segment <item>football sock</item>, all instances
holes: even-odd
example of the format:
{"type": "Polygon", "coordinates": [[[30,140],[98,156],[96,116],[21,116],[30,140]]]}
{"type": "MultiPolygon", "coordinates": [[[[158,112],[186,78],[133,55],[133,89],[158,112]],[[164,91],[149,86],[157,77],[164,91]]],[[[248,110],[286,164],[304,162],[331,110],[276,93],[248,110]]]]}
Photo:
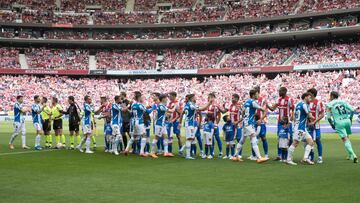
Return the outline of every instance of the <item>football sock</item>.
{"type": "Polygon", "coordinates": [[[146,138],[142,138],[141,140],[141,144],[140,153],[143,154],[144,154],[145,150],[146,142],[146,138]]]}
{"type": "Polygon", "coordinates": [[[50,135],[52,134],[48,135],[48,141],[49,147],[52,147],[52,135],[50,135]]]}
{"type": "Polygon", "coordinates": [[[86,142],[86,151],[90,151],[91,139],[92,138],[88,137],[87,136],[86,140],[85,144],[86,142]]]}
{"type": "Polygon", "coordinates": [[[241,157],[241,153],[240,153],[242,150],[242,145],[239,141],[239,143],[237,143],[236,147],[235,156],[240,155],[241,157]]]}
{"type": "Polygon", "coordinates": [[[322,144],[320,138],[317,138],[316,141],[318,152],[318,156],[321,157],[322,157],[322,153],[323,149],[322,148],[322,144]]]}
{"type": "Polygon", "coordinates": [[[59,135],[55,135],[56,140],[56,144],[59,144],[60,142],[60,136],[59,135]]]}
{"type": "Polygon", "coordinates": [[[96,145],[96,138],[97,137],[93,136],[91,138],[93,145],[96,145]]]}
{"type": "Polygon", "coordinates": [[[173,143],[172,139],[169,139],[168,145],[168,149],[169,153],[172,153],[172,141],[173,143]]]}
{"type": "Polygon", "coordinates": [[[231,146],[226,146],[226,156],[229,157],[229,147],[231,146]]]}
{"type": "Polygon", "coordinates": [[[158,142],[158,140],[157,139],[153,139],[152,143],[151,152],[151,153],[155,153],[155,147],[157,146],[158,142]]]}
{"type": "Polygon", "coordinates": [[[313,148],[313,146],[309,145],[308,143],[305,148],[304,159],[308,159],[309,157],[309,155],[313,148]]]}
{"type": "Polygon", "coordinates": [[[210,155],[213,156],[214,156],[214,145],[211,145],[210,148],[210,155]]]}
{"type": "Polygon", "coordinates": [[[292,156],[294,152],[295,148],[293,145],[291,145],[288,150],[287,157],[287,161],[292,161],[292,156]]]}
{"type": "Polygon", "coordinates": [[[70,135],[70,139],[69,137],[70,141],[70,147],[74,147],[74,142],[75,140],[74,135],[70,135]]]}
{"type": "Polygon", "coordinates": [[[348,140],[343,144],[345,145],[345,149],[347,150],[349,155],[352,156],[356,157],[356,155],[353,150],[352,145],[350,140],[348,140]]]}
{"type": "Polygon", "coordinates": [[[257,144],[257,139],[256,137],[252,137],[251,139],[251,143],[253,151],[254,151],[255,155],[257,158],[258,159],[262,158],[261,157],[259,148],[257,144]]]}
{"type": "Polygon", "coordinates": [[[231,145],[230,150],[231,148],[231,156],[234,156],[235,149],[235,145],[231,145]]]}
{"type": "Polygon", "coordinates": [[[207,157],[209,149],[209,145],[205,145],[205,154],[207,157]]]}
{"type": "Polygon", "coordinates": [[[66,145],[66,139],[64,134],[61,135],[61,140],[63,145],[66,145]]]}
{"type": "Polygon", "coordinates": [[[189,159],[190,155],[191,142],[193,141],[190,140],[186,140],[185,145],[186,153],[186,157],[188,157],[189,159]]]}
{"type": "Polygon", "coordinates": [[[41,140],[41,136],[38,134],[35,139],[35,147],[38,146],[40,146],[41,140]]]}
{"type": "Polygon", "coordinates": [[[22,145],[23,147],[26,146],[26,137],[23,133],[21,137],[22,139],[22,145]]]}
{"type": "Polygon", "coordinates": [[[163,139],[164,151],[164,153],[168,153],[169,152],[168,147],[168,138],[164,138],[166,139],[163,139]]]}
{"type": "Polygon", "coordinates": [[[202,152],[203,150],[203,146],[201,136],[198,136],[197,139],[200,151],[202,152]]]}
{"type": "Polygon", "coordinates": [[[18,133],[14,133],[11,137],[9,144],[13,144],[13,143],[15,139],[18,135],[18,133]]]}
{"type": "Polygon", "coordinates": [[[134,141],[134,140],[132,136],[127,144],[127,146],[125,150],[128,151],[129,151],[130,147],[132,146],[134,141]]]}
{"type": "Polygon", "coordinates": [[[264,154],[267,155],[268,155],[268,143],[267,139],[265,141],[264,139],[262,143],[263,143],[264,154]]]}
{"type": "Polygon", "coordinates": [[[281,157],[281,149],[279,148],[279,144],[277,144],[277,149],[278,153],[277,151],[277,157],[281,157]]]}

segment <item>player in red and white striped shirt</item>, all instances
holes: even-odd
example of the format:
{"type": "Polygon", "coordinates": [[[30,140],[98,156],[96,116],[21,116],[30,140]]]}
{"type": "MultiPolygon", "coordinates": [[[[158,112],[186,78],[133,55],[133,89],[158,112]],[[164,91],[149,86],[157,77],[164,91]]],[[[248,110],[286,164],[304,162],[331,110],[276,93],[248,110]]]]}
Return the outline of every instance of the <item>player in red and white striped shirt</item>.
{"type": "Polygon", "coordinates": [[[178,140],[179,150],[182,148],[180,128],[181,126],[179,122],[180,116],[180,112],[182,111],[182,107],[181,103],[177,100],[177,93],[175,92],[170,92],[169,95],[169,99],[170,101],[167,107],[169,108],[167,109],[172,109],[176,110],[172,113],[170,115],[169,121],[167,125],[167,132],[169,140],[169,144],[168,149],[169,147],[169,153],[172,153],[172,144],[173,140],[172,137],[172,133],[175,134],[178,140]]]}
{"type": "MultiPolygon", "coordinates": [[[[317,163],[323,163],[322,156],[322,146],[321,139],[320,122],[323,117],[324,117],[325,113],[324,106],[322,102],[316,98],[317,94],[317,90],[314,88],[312,88],[307,91],[313,94],[313,100],[310,102],[309,107],[310,111],[315,119],[315,120],[309,123],[308,124],[308,131],[317,145],[318,153],[318,159],[317,163]]],[[[310,154],[310,158],[312,162],[314,159],[314,153],[313,150],[310,154]]]]}
{"type": "MultiPolygon", "coordinates": [[[[279,91],[279,97],[277,103],[272,106],[271,106],[267,104],[268,109],[272,111],[278,110],[279,115],[278,116],[278,128],[277,133],[279,136],[279,131],[281,128],[281,121],[282,121],[284,117],[286,117],[290,118],[290,122],[294,120],[294,103],[293,99],[288,96],[287,95],[287,88],[285,87],[280,87],[278,93],[279,91]]],[[[290,137],[290,141],[289,145],[291,145],[292,141],[292,137],[293,133],[292,128],[292,124],[290,123],[289,129],[290,137]]],[[[278,154],[276,159],[274,160],[281,160],[281,151],[278,146],[278,154]]]]}
{"type": "MultiPolygon", "coordinates": [[[[217,142],[218,147],[219,151],[219,157],[223,156],[222,155],[222,142],[220,138],[220,135],[218,125],[220,121],[221,117],[221,114],[219,106],[215,101],[216,97],[215,93],[212,93],[208,94],[208,100],[212,100],[214,101],[213,104],[210,105],[207,110],[207,114],[212,114],[212,115],[214,119],[214,135],[217,142]]],[[[212,145],[210,150],[210,154],[213,158],[214,154],[214,146],[215,142],[213,138],[212,143],[212,145]]]]}

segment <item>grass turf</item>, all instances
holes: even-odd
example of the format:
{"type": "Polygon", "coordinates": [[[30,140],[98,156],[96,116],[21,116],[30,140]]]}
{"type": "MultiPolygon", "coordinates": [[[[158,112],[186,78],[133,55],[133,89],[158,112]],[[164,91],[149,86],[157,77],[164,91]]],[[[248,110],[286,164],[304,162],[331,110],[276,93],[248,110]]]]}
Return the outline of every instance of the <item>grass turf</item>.
{"type": "MultiPolygon", "coordinates": [[[[312,166],[302,165],[294,167],[271,161],[260,165],[250,161],[235,163],[228,160],[201,160],[187,161],[180,157],[152,159],[148,158],[142,158],[132,155],[126,157],[122,155],[116,156],[103,153],[100,146],[94,155],[83,154],[77,151],[57,150],[36,152],[32,150],[19,150],[21,137],[17,137],[15,143],[16,149],[10,152],[7,145],[12,131],[12,124],[8,122],[0,122],[0,202],[146,202],[270,202],[356,202],[360,200],[357,195],[360,188],[359,166],[345,159],[345,150],[337,135],[333,134],[323,134],[322,140],[324,147],[324,164],[312,166]]],[[[271,133],[268,137],[271,158],[275,156],[276,150],[276,137],[271,133]]],[[[29,146],[33,146],[35,133],[32,125],[27,123],[27,141],[29,146]]],[[[352,135],[352,141],[355,151],[360,152],[360,135],[352,135]]],[[[304,149],[300,147],[296,150],[295,161],[300,161],[304,149]]],[[[247,141],[243,155],[247,156],[250,152],[250,145],[247,141]]],[[[98,145],[103,145],[103,138],[99,129],[98,145]]],[[[176,141],[173,149],[177,149],[176,141]]],[[[262,145],[260,141],[259,146],[262,150],[262,145]]],[[[68,135],[67,129],[64,134],[68,135]]]]}

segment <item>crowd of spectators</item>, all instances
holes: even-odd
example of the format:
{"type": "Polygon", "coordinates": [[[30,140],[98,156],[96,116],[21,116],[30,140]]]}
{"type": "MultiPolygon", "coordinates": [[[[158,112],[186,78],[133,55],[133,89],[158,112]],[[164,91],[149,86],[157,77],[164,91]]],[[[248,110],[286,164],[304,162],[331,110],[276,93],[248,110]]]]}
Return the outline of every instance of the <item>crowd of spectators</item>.
{"type": "Polygon", "coordinates": [[[356,0],[320,0],[322,1],[316,0],[304,0],[304,1],[301,8],[299,10],[300,13],[307,12],[323,12],[332,10],[343,9],[347,9],[351,8],[360,7],[360,1],[356,0]]]}
{"type": "Polygon", "coordinates": [[[360,106],[360,97],[358,93],[360,86],[360,75],[356,76],[345,83],[343,78],[344,72],[332,71],[334,72],[309,72],[305,74],[295,73],[279,74],[274,78],[268,78],[264,75],[255,76],[251,75],[240,75],[208,77],[203,80],[181,78],[181,77],[169,79],[142,79],[122,81],[118,83],[118,81],[113,79],[97,79],[89,78],[73,79],[66,77],[52,77],[48,76],[44,77],[26,76],[0,76],[2,83],[0,83],[0,97],[2,101],[0,104],[0,110],[11,111],[17,95],[21,94],[25,96],[25,106],[30,107],[32,103],[32,98],[36,94],[48,97],[56,96],[64,106],[68,105],[66,101],[68,96],[73,95],[81,107],[84,95],[90,95],[93,99],[95,106],[99,106],[99,102],[100,96],[108,96],[112,102],[112,97],[122,91],[126,91],[131,99],[133,91],[142,91],[145,97],[145,103],[147,106],[153,103],[151,97],[151,93],[155,90],[159,92],[167,93],[171,91],[176,91],[181,102],[183,102],[186,94],[195,93],[197,97],[197,103],[201,105],[207,102],[207,93],[216,92],[218,105],[228,105],[231,100],[231,95],[235,93],[239,94],[242,103],[248,98],[248,91],[255,86],[260,86],[262,96],[266,97],[269,103],[275,103],[278,96],[277,88],[284,86],[288,88],[288,95],[298,102],[302,93],[308,89],[314,87],[318,90],[318,99],[328,103],[329,93],[334,90],[340,92],[340,98],[348,101],[352,106],[360,106]]]}
{"type": "Polygon", "coordinates": [[[16,69],[20,68],[19,57],[19,51],[13,48],[7,48],[3,47],[1,48],[0,49],[0,57],[1,55],[0,62],[0,68],[11,68],[16,69]]]}
{"type": "Polygon", "coordinates": [[[126,2],[126,0],[77,0],[61,0],[61,11],[70,11],[81,12],[81,13],[86,11],[86,6],[101,6],[101,9],[105,11],[117,11],[124,10],[126,2]]]}
{"type": "Polygon", "coordinates": [[[95,12],[93,15],[94,24],[98,25],[102,25],[106,24],[110,25],[121,24],[141,24],[145,23],[152,24],[157,23],[157,17],[156,13],[150,12],[134,12],[130,13],[116,12],[95,12]]]}
{"type": "Polygon", "coordinates": [[[194,22],[199,22],[218,21],[223,20],[223,18],[226,12],[226,8],[222,6],[217,6],[219,7],[203,7],[197,8],[193,11],[191,8],[183,10],[179,10],[175,12],[171,11],[165,12],[162,17],[161,22],[164,23],[173,23],[194,22]]]}
{"type": "Polygon", "coordinates": [[[124,70],[139,70],[139,69],[143,70],[154,69],[156,66],[156,58],[157,54],[155,52],[148,50],[149,51],[137,50],[114,50],[110,51],[99,51],[96,55],[97,69],[124,70]]]}
{"type": "Polygon", "coordinates": [[[70,69],[79,70],[88,69],[89,59],[89,54],[87,50],[83,50],[77,49],[76,50],[70,49],[58,49],[36,48],[30,48],[25,50],[25,53],[28,65],[30,69],[35,69],[58,70],[72,70],[70,69]]]}

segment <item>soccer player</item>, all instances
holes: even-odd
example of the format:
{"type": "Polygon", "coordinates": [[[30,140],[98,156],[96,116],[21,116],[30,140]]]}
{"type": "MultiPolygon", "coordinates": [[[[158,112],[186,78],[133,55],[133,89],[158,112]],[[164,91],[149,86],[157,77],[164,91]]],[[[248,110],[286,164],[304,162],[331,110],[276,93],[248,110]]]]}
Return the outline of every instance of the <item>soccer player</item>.
{"type": "Polygon", "coordinates": [[[221,113],[219,108],[216,104],[215,101],[216,97],[215,93],[211,93],[209,94],[208,95],[208,100],[214,100],[213,104],[211,104],[207,110],[207,114],[212,114],[213,119],[214,118],[213,122],[214,126],[214,135],[215,139],[212,139],[212,144],[210,150],[211,157],[212,156],[214,156],[214,152],[215,140],[216,140],[219,152],[219,157],[222,157],[222,142],[220,138],[220,134],[218,126],[219,123],[221,118],[221,113]]]}
{"type": "MultiPolygon", "coordinates": [[[[317,163],[321,164],[322,162],[323,164],[322,153],[322,146],[321,139],[320,122],[323,117],[324,117],[325,113],[324,106],[322,102],[316,98],[317,94],[317,90],[314,88],[312,88],[308,90],[313,96],[313,98],[309,105],[310,113],[311,111],[312,115],[315,119],[314,121],[308,124],[309,135],[310,134],[311,135],[317,146],[318,152],[318,158],[317,163]]],[[[310,154],[311,160],[312,161],[314,161],[314,154],[313,150],[310,154]]]]}
{"type": "MultiPolygon", "coordinates": [[[[281,122],[284,117],[286,117],[290,118],[290,126],[289,124],[290,132],[290,144],[289,142],[290,146],[292,142],[292,138],[293,134],[291,121],[295,120],[294,119],[294,103],[293,99],[288,96],[287,95],[287,88],[285,87],[280,87],[278,93],[279,91],[279,97],[277,103],[271,106],[269,104],[265,105],[267,106],[269,110],[274,111],[279,108],[277,135],[279,135],[279,131],[281,128],[281,122]]],[[[278,146],[278,151],[277,158],[274,160],[277,161],[281,160],[281,151],[279,147],[278,146]]]]}
{"type": "Polygon", "coordinates": [[[281,162],[286,162],[287,160],[287,152],[289,147],[290,137],[289,119],[286,117],[284,117],[281,123],[282,125],[281,129],[279,131],[279,135],[278,139],[279,147],[281,150],[281,162]]]}
{"type": "MultiPolygon", "coordinates": [[[[268,142],[266,136],[267,129],[266,129],[267,111],[266,102],[267,104],[266,98],[262,96],[259,96],[258,100],[257,101],[260,106],[264,109],[265,109],[265,112],[260,111],[262,110],[257,110],[257,114],[259,115],[260,121],[260,132],[258,136],[261,138],[263,146],[264,154],[265,158],[268,158],[268,142]]],[[[255,89],[258,93],[260,95],[260,88],[258,85],[255,89]]],[[[253,151],[253,156],[255,156],[254,152],[253,151]]]]}
{"type": "MultiPolygon", "coordinates": [[[[191,157],[190,151],[191,145],[195,138],[195,127],[196,121],[195,123],[195,118],[197,111],[203,111],[207,109],[212,103],[212,100],[209,100],[207,104],[205,106],[201,107],[197,106],[196,103],[196,97],[194,94],[191,94],[187,95],[187,102],[184,108],[185,122],[185,132],[186,140],[185,144],[186,154],[186,159],[188,160],[192,160],[196,158],[191,157]]],[[[182,123],[182,121],[183,117],[181,115],[180,119],[180,123],[182,123]]]]}
{"type": "MultiPolygon", "coordinates": [[[[157,114],[156,112],[155,129],[155,136],[152,143],[152,147],[151,151],[150,156],[154,158],[158,158],[155,153],[155,148],[160,137],[163,137],[164,151],[164,157],[173,157],[174,155],[168,151],[168,139],[166,125],[166,114],[168,113],[172,113],[172,110],[171,110],[166,107],[167,101],[167,95],[163,94],[162,93],[159,97],[159,99],[160,103],[156,106],[157,114]]],[[[143,148],[141,148],[140,156],[142,156],[146,157],[146,155],[143,150],[143,148]]]]}
{"type": "Polygon", "coordinates": [[[81,152],[83,152],[83,151],[82,147],[84,143],[86,146],[86,148],[85,153],[90,154],[95,153],[90,149],[92,132],[91,125],[91,121],[92,113],[94,113],[94,110],[92,106],[91,105],[92,101],[90,97],[89,96],[85,96],[84,99],[85,100],[84,107],[83,127],[83,129],[84,137],[81,142],[76,148],[81,152]]]}
{"type": "Polygon", "coordinates": [[[196,143],[198,143],[200,151],[200,157],[204,156],[203,155],[203,146],[201,134],[202,121],[202,117],[201,112],[198,111],[196,114],[195,124],[193,125],[197,126],[195,128],[195,138],[191,145],[191,154],[194,156],[196,156],[197,150],[196,143]]]}
{"type": "Polygon", "coordinates": [[[129,150],[133,143],[134,143],[136,139],[138,141],[141,137],[140,149],[140,153],[144,153],[144,151],[146,144],[147,140],[145,128],[144,123],[144,113],[147,112],[150,114],[152,112],[149,110],[147,110],[143,104],[144,100],[142,93],[138,91],[137,91],[133,94],[135,94],[134,98],[134,102],[131,106],[131,113],[132,115],[130,128],[131,132],[131,137],[124,152],[126,156],[129,152],[129,150]]]}
{"type": "Polygon", "coordinates": [[[74,96],[69,96],[68,98],[68,102],[70,105],[66,111],[62,111],[62,113],[69,116],[68,121],[69,119],[69,123],[70,141],[70,150],[73,150],[74,148],[75,137],[76,137],[77,143],[77,145],[79,145],[81,141],[81,138],[79,133],[80,119],[81,121],[80,114],[81,109],[80,108],[75,101],[75,100],[74,96]]]}
{"type": "Polygon", "coordinates": [[[212,113],[208,113],[206,116],[204,125],[203,126],[203,131],[205,143],[205,154],[203,154],[202,158],[205,159],[205,158],[210,159],[214,158],[213,157],[212,153],[211,155],[211,150],[213,143],[213,139],[215,127],[214,122],[214,118],[212,113]],[[209,155],[209,151],[210,149],[210,153],[209,155]]]}
{"type": "Polygon", "coordinates": [[[42,97],[41,106],[42,104],[43,108],[41,112],[42,124],[44,134],[45,138],[45,148],[51,148],[52,146],[51,126],[51,119],[50,121],[51,115],[51,109],[48,105],[47,103],[48,99],[46,97],[42,97]]]}
{"type": "Polygon", "coordinates": [[[41,100],[39,96],[35,94],[34,99],[34,103],[31,110],[32,112],[32,118],[34,127],[36,131],[35,144],[35,150],[42,150],[41,145],[41,135],[43,134],[42,127],[41,115],[40,114],[42,110],[42,107],[40,106],[41,100]]]}
{"type": "Polygon", "coordinates": [[[312,138],[308,132],[307,131],[307,123],[309,119],[312,123],[314,119],[309,109],[309,104],[312,99],[312,94],[308,92],[307,92],[303,94],[302,94],[301,98],[302,100],[296,105],[295,112],[294,138],[292,143],[288,150],[287,162],[286,163],[290,165],[297,165],[293,160],[293,154],[295,149],[301,141],[306,142],[305,151],[304,156],[302,162],[305,163],[312,165],[315,163],[309,159],[309,155],[311,151],[313,148],[314,143],[312,138]]]}
{"type": "Polygon", "coordinates": [[[107,97],[103,96],[101,97],[100,98],[100,102],[101,106],[103,106],[100,117],[98,118],[104,120],[104,129],[103,127],[104,133],[105,151],[105,152],[109,152],[112,148],[111,145],[111,141],[110,141],[112,133],[111,122],[111,110],[112,106],[110,102],[108,101],[107,97]]]}
{"type": "Polygon", "coordinates": [[[22,135],[22,148],[25,149],[29,149],[31,148],[26,145],[26,138],[25,119],[24,114],[31,111],[23,107],[23,96],[19,95],[16,97],[17,100],[14,106],[14,131],[11,137],[9,144],[9,147],[12,151],[14,148],[13,142],[20,132],[22,135]]]}
{"type": "Polygon", "coordinates": [[[169,153],[172,153],[172,144],[173,142],[172,133],[176,135],[178,141],[179,151],[182,147],[181,136],[179,118],[180,118],[181,110],[181,106],[179,102],[176,97],[177,97],[177,93],[175,92],[170,92],[169,95],[169,99],[170,101],[167,107],[169,108],[167,109],[175,109],[175,111],[174,112],[170,114],[169,121],[167,127],[168,138],[169,140],[168,147],[169,153]]]}
{"type": "Polygon", "coordinates": [[[129,136],[130,138],[130,127],[131,113],[129,110],[131,105],[129,100],[127,99],[127,95],[125,92],[121,92],[120,94],[121,100],[121,105],[127,107],[126,110],[122,111],[122,115],[121,113],[122,119],[122,126],[121,131],[124,145],[122,149],[123,149],[126,147],[128,139],[129,136]]]}
{"type": "MultiPolygon", "coordinates": [[[[261,157],[259,148],[257,142],[257,134],[255,130],[256,123],[255,118],[256,112],[257,110],[261,110],[264,114],[265,113],[265,109],[260,106],[257,102],[259,95],[259,94],[258,90],[252,89],[249,93],[250,99],[247,100],[244,105],[244,109],[242,110],[243,126],[243,135],[239,143],[237,144],[235,156],[233,158],[234,161],[241,161],[241,159],[238,155],[242,148],[243,144],[244,144],[247,137],[251,138],[250,139],[252,148],[255,153],[257,159],[257,163],[261,163],[266,161],[269,159],[261,157]]],[[[261,121],[264,118],[260,118],[261,121]]]]}
{"type": "Polygon", "coordinates": [[[347,151],[349,159],[356,163],[358,162],[358,158],[353,150],[351,142],[349,136],[350,136],[352,132],[351,131],[352,119],[354,114],[354,110],[352,106],[351,106],[346,102],[338,99],[339,97],[339,93],[334,91],[330,93],[330,102],[326,105],[327,111],[327,118],[329,122],[333,129],[335,129],[344,143],[346,151],[347,151]]]}
{"type": "MultiPolygon", "coordinates": [[[[237,128],[234,124],[229,117],[229,115],[225,115],[223,118],[224,124],[222,130],[223,128],[223,136],[226,143],[226,155],[222,158],[225,159],[232,159],[234,155],[235,143],[234,141],[236,129],[237,128]],[[231,153],[230,155],[230,151],[231,149],[231,153]]],[[[243,161],[240,159],[239,157],[239,161],[243,161]]]]}
{"type": "Polygon", "coordinates": [[[63,134],[63,122],[62,118],[63,114],[62,115],[63,110],[61,105],[58,103],[58,99],[55,97],[53,97],[52,100],[52,107],[51,109],[52,113],[53,127],[54,133],[55,131],[56,144],[55,148],[57,149],[58,148],[61,146],[61,148],[65,148],[66,146],[66,140],[64,135],[63,134]],[[59,144],[63,143],[62,144],[62,145],[59,144]]]}
{"type": "Polygon", "coordinates": [[[121,97],[117,95],[117,96],[114,97],[114,103],[112,104],[111,115],[112,136],[112,147],[111,152],[115,154],[115,155],[119,155],[118,148],[119,143],[123,144],[123,140],[120,131],[122,123],[122,120],[121,113],[125,108],[125,107],[121,105],[121,97]]]}

